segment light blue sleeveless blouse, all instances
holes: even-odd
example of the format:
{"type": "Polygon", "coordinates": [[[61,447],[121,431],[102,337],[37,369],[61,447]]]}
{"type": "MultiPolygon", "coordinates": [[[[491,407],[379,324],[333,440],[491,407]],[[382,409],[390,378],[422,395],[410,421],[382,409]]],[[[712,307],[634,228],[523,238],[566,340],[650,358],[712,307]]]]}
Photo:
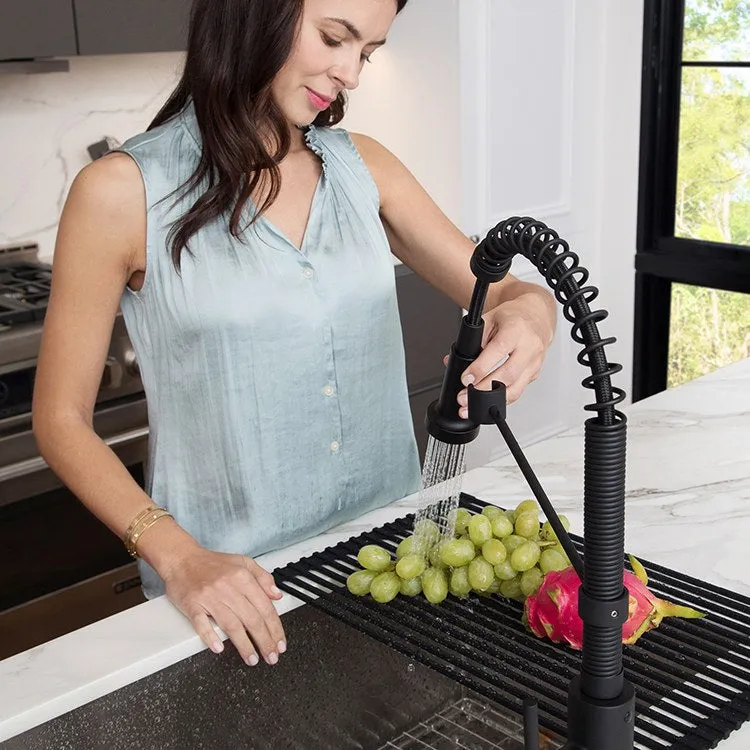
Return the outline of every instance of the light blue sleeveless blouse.
{"type": "MultiPolygon", "coordinates": [[[[389,245],[379,215],[379,195],[373,179],[345,129],[308,128],[305,143],[321,158],[323,166],[301,252],[263,216],[237,240],[230,235],[226,218],[206,226],[189,241],[192,254],[183,251],[181,277],[173,267],[166,236],[172,223],[194,202],[195,194],[174,205],[175,197],[162,201],[191,175],[200,157],[201,137],[191,105],[183,113],[157,128],[128,140],[121,149],[135,160],[143,176],[147,202],[147,270],[141,291],[126,289],[120,305],[140,368],[148,404],[150,435],[146,491],[206,548],[255,556],[302,540],[420,489],[420,468],[408,402],[403,345],[389,245]]],[[[164,586],[155,571],[141,560],[140,568],[145,596],[162,595],[164,586]]]]}

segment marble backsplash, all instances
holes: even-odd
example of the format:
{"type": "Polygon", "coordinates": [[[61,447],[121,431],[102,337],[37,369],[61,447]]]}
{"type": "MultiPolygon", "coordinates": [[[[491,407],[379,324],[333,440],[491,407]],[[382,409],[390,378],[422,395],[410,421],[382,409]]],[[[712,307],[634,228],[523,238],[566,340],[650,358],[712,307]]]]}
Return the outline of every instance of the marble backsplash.
{"type": "Polygon", "coordinates": [[[69,73],[0,76],[0,245],[29,241],[38,241],[41,257],[48,258],[52,256],[59,217],[71,183],[80,169],[90,161],[87,146],[108,136],[121,142],[146,127],[177,81],[183,58],[183,53],[71,58],[69,73]]]}

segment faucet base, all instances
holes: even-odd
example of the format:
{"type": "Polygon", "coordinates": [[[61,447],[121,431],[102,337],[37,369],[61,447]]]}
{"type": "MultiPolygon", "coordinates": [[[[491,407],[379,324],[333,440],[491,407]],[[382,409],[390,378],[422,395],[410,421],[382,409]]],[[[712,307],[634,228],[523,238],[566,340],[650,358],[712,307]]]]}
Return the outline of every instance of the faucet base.
{"type": "Polygon", "coordinates": [[[562,750],[634,750],[635,691],[630,681],[624,680],[622,693],[617,698],[610,700],[598,700],[590,697],[581,691],[581,679],[578,675],[571,682],[568,701],[568,742],[562,750]]]}

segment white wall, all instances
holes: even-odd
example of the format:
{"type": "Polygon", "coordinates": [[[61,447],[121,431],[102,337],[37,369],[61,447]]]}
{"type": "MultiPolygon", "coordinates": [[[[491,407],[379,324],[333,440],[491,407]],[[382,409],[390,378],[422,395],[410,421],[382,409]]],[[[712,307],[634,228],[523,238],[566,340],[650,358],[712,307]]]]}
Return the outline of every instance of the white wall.
{"type": "MultiPolygon", "coordinates": [[[[510,215],[530,215],[547,223],[568,240],[600,292],[591,309],[607,309],[611,315],[598,325],[602,337],[616,336],[617,342],[606,349],[609,361],[623,364],[623,372],[613,377],[613,384],[630,392],[632,376],[634,254],[636,230],[643,0],[539,0],[524,4],[511,0],[472,0],[461,6],[462,120],[462,223],[466,233],[482,234],[510,215]]],[[[541,377],[509,411],[508,418],[520,442],[526,445],[580,424],[588,415],[581,408],[593,400],[592,392],[581,387],[581,380],[590,372],[575,360],[582,347],[570,339],[571,324],[560,319],[557,339],[550,350],[541,377]]],[[[480,437],[467,448],[467,465],[473,467],[504,456],[509,451],[494,428],[483,427],[480,437]]],[[[511,270],[526,280],[545,283],[532,265],[517,257],[511,270]]]]}
{"type": "MultiPolygon", "coordinates": [[[[153,54],[71,58],[69,73],[25,75],[0,75],[0,244],[37,240],[41,257],[50,258],[53,252],[57,224],[67,191],[76,173],[90,160],[85,147],[109,135],[121,142],[144,129],[170,92],[178,77],[183,55],[176,53],[153,54]]],[[[366,67],[360,89],[351,96],[351,109],[342,126],[377,137],[403,160],[451,218],[457,221],[460,208],[458,133],[458,43],[456,19],[458,0],[411,0],[393,27],[387,47],[376,54],[373,64],[366,67]]]]}
{"type": "Polygon", "coordinates": [[[343,124],[355,132],[364,132],[377,138],[406,164],[455,224],[460,222],[460,99],[458,25],[458,0],[410,0],[393,25],[386,47],[376,52],[371,65],[365,67],[360,88],[350,96],[351,107],[343,124]]]}
{"type": "Polygon", "coordinates": [[[599,246],[596,284],[600,287],[602,306],[610,312],[610,318],[602,324],[603,335],[615,335],[619,341],[608,349],[608,358],[623,365],[623,372],[615,378],[616,383],[626,390],[630,401],[632,382],[634,295],[640,131],[642,45],[644,0],[607,0],[605,32],[600,42],[605,52],[600,76],[601,98],[601,126],[599,170],[599,246]]]}

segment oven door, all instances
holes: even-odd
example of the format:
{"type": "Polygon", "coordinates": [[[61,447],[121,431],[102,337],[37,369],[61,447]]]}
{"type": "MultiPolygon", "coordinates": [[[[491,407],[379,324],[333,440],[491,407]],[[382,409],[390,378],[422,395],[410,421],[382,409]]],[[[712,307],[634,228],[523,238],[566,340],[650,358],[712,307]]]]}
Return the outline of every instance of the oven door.
{"type": "MultiPolygon", "coordinates": [[[[47,641],[144,601],[135,563],[125,550],[121,540],[93,516],[61,482],[38,455],[0,466],[0,659],[47,641]]],[[[93,417],[95,430],[117,455],[141,488],[145,482],[148,435],[145,400],[141,398],[98,410],[93,417]]],[[[0,444],[17,448],[32,437],[28,424],[15,432],[13,443],[7,430],[0,444]]]]}

